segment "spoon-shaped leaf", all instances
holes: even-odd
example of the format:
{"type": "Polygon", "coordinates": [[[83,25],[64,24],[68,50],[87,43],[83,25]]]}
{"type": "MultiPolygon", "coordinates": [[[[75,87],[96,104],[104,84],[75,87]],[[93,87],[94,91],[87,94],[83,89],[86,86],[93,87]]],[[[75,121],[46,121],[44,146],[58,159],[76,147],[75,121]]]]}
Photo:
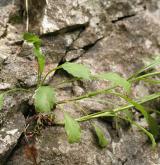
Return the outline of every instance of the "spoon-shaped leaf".
{"type": "Polygon", "coordinates": [[[151,63],[143,68],[139,70],[131,76],[127,79],[130,80],[131,80],[135,78],[140,74],[145,71],[155,67],[158,65],[160,65],[160,58],[159,58],[155,60],[151,63]]]}
{"type": "Polygon", "coordinates": [[[56,100],[55,96],[55,92],[54,89],[48,86],[43,86],[39,87],[35,92],[34,97],[34,104],[37,112],[42,112],[40,113],[46,112],[50,112],[55,104],[55,100],[56,100]]]}
{"type": "Polygon", "coordinates": [[[99,74],[95,76],[97,78],[101,80],[107,80],[112,82],[113,84],[114,85],[123,87],[127,92],[129,92],[131,88],[131,84],[125,79],[120,76],[116,73],[110,72],[106,73],[108,72],[104,72],[104,73],[99,74]]]}
{"type": "Polygon", "coordinates": [[[107,146],[108,145],[108,141],[105,136],[104,132],[102,131],[100,127],[94,124],[93,127],[94,125],[95,132],[97,136],[98,140],[99,146],[103,148],[107,146]]]}
{"type": "Polygon", "coordinates": [[[133,105],[134,105],[134,107],[138,110],[139,110],[146,120],[148,124],[152,134],[155,136],[157,136],[159,132],[159,128],[158,124],[154,118],[146,111],[145,107],[140,104],[137,102],[126,96],[119,93],[114,93],[116,92],[112,93],[124,99],[129,103],[133,105]]]}
{"type": "Polygon", "coordinates": [[[117,117],[118,117],[127,121],[128,121],[133,125],[134,125],[145,133],[150,139],[152,143],[152,147],[155,148],[156,146],[156,142],[153,135],[143,127],[135,122],[131,120],[128,118],[127,118],[117,115],[117,117]]]}
{"type": "Polygon", "coordinates": [[[24,32],[23,39],[30,43],[34,44],[36,46],[40,46],[41,44],[41,39],[36,35],[32,33],[27,33],[29,32],[25,33],[24,32]]]}
{"type": "Polygon", "coordinates": [[[25,41],[26,40],[28,42],[33,44],[34,48],[34,53],[37,59],[38,63],[38,84],[40,84],[42,74],[44,70],[45,64],[45,57],[42,53],[40,49],[40,47],[42,42],[40,38],[36,35],[31,33],[24,33],[23,37],[25,41]]]}
{"type": "Polygon", "coordinates": [[[81,134],[81,130],[79,125],[77,121],[76,121],[71,117],[70,116],[68,113],[64,112],[64,116],[65,130],[66,131],[69,143],[75,143],[80,141],[81,134]]]}
{"type": "Polygon", "coordinates": [[[87,80],[89,80],[91,76],[90,70],[85,66],[81,64],[71,63],[72,62],[67,62],[65,63],[61,66],[61,67],[70,74],[75,77],[87,80]]]}

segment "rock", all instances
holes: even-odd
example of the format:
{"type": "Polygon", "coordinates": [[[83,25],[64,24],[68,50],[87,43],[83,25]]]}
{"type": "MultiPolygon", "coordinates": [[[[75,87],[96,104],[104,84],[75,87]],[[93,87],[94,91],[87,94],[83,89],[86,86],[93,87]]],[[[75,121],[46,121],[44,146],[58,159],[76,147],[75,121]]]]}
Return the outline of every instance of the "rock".
{"type": "Polygon", "coordinates": [[[11,88],[11,84],[5,83],[0,83],[0,90],[10,89],[11,88]]]}
{"type": "Polygon", "coordinates": [[[46,6],[44,10],[44,15],[41,24],[41,32],[42,34],[45,33],[57,31],[66,27],[71,27],[73,26],[87,24],[89,20],[89,18],[83,11],[82,7],[80,6],[78,1],[73,3],[73,2],[69,0],[65,1],[61,0],[62,1],[57,1],[59,0],[52,2],[54,1],[49,0],[48,2],[47,0],[46,6]]]}
{"type": "Polygon", "coordinates": [[[85,53],[85,50],[83,49],[74,49],[76,50],[72,50],[68,51],[65,57],[65,60],[68,61],[74,60],[78,58],[85,53]]]}
{"type": "Polygon", "coordinates": [[[159,36],[158,30],[160,30],[160,26],[156,24],[156,28],[154,28],[153,21],[149,15],[145,12],[136,16],[132,17],[132,18],[117,22],[117,29],[108,36],[100,40],[97,44],[92,47],[81,57],[76,61],[80,63],[84,63],[91,68],[93,73],[96,73],[106,71],[111,71],[121,73],[124,77],[128,77],[142,67],[147,59],[153,59],[157,57],[160,50],[157,46],[157,36],[159,36]],[[153,41],[152,46],[148,48],[148,44],[145,43],[149,41],[153,41]]]}
{"type": "Polygon", "coordinates": [[[12,112],[7,113],[3,120],[4,120],[3,124],[1,125],[0,132],[0,160],[2,164],[5,163],[5,162],[8,158],[18,142],[18,140],[20,137],[24,129],[25,121],[23,114],[14,110],[9,110],[12,112]]]}
{"type": "MultiPolygon", "coordinates": [[[[55,127],[46,129],[42,131],[40,136],[37,139],[35,146],[38,152],[38,162],[43,165],[57,164],[58,165],[64,164],[65,165],[72,164],[76,164],[83,165],[81,164],[91,165],[89,164],[97,165],[101,164],[102,165],[120,165],[124,163],[128,165],[137,164],[142,165],[146,164],[147,165],[157,165],[160,163],[159,156],[159,149],[155,151],[151,150],[146,142],[146,136],[140,132],[137,132],[137,129],[134,127],[128,131],[122,131],[122,136],[118,141],[114,141],[114,137],[111,138],[109,133],[106,128],[106,124],[101,123],[103,127],[102,127],[110,143],[107,149],[101,149],[96,146],[95,141],[96,140],[93,135],[89,130],[90,126],[84,127],[83,126],[82,139],[79,144],[69,144],[66,140],[66,136],[63,128],[55,127]],[[150,157],[147,157],[149,153],[150,157]]],[[[16,154],[21,156],[16,157],[11,161],[8,162],[8,165],[13,164],[18,164],[21,162],[22,165],[29,165],[33,163],[26,159],[22,153],[22,149],[16,150],[16,154]]]]}
{"type": "MultiPolygon", "coordinates": [[[[20,138],[24,131],[25,127],[25,120],[23,112],[24,111],[22,106],[25,102],[29,101],[27,100],[33,96],[31,95],[33,94],[20,92],[21,93],[16,94],[8,95],[4,98],[4,104],[2,109],[0,113],[0,160],[3,165],[3,163],[5,164],[8,159],[12,153],[12,152],[19,142],[20,138]]],[[[25,111],[29,111],[27,113],[28,115],[30,110],[29,108],[25,111]]]]}
{"type": "Polygon", "coordinates": [[[13,3],[13,0],[1,0],[0,4],[1,6],[2,7],[7,5],[13,3]]]}
{"type": "MultiPolygon", "coordinates": [[[[109,71],[115,72],[126,78],[127,78],[141,68],[147,63],[159,57],[160,49],[160,22],[160,3],[156,0],[145,1],[139,0],[134,0],[130,1],[124,0],[79,0],[75,1],[67,0],[29,0],[29,31],[36,33],[42,40],[42,45],[41,49],[46,58],[46,64],[44,74],[66,61],[70,61],[87,65],[93,74],[109,71]]],[[[96,139],[91,130],[91,126],[89,122],[81,124],[83,129],[81,142],[72,145],[67,142],[66,135],[63,128],[57,126],[45,127],[35,139],[33,146],[34,151],[38,153],[37,162],[41,164],[72,165],[76,164],[97,165],[132,165],[136,164],[141,165],[156,165],[160,164],[159,156],[159,142],[157,149],[153,151],[148,141],[147,137],[134,126],[130,128],[120,128],[117,132],[114,128],[114,122],[111,118],[95,121],[103,130],[109,142],[108,148],[101,149],[97,146],[96,139]]],[[[23,41],[22,35],[26,28],[26,11],[24,1],[0,0],[0,91],[10,89],[15,87],[34,88],[37,83],[37,64],[32,45],[23,41]]],[[[25,146],[19,139],[24,128],[25,122],[20,105],[27,101],[27,107],[33,106],[32,93],[26,94],[21,93],[14,95],[5,96],[5,105],[0,115],[0,160],[9,159],[4,164],[20,165],[29,165],[34,163],[25,157],[25,146]],[[18,148],[15,147],[18,141],[18,148]],[[13,151],[12,156],[9,154],[13,151]]],[[[67,99],[78,96],[91,91],[109,87],[111,83],[100,81],[80,81],[63,84],[63,82],[71,78],[67,73],[62,70],[51,74],[45,82],[56,88],[58,101],[67,99]]],[[[91,113],[108,109],[116,108],[125,103],[124,100],[118,98],[111,95],[101,95],[94,99],[86,99],[75,104],[71,103],[64,104],[62,107],[75,118],[77,118],[85,113],[91,113]],[[80,110],[79,106],[83,107],[80,110]]],[[[159,86],[151,86],[141,82],[134,85],[131,94],[133,98],[144,96],[159,90],[159,86]]],[[[60,110],[60,106],[57,106],[53,113],[60,122],[63,118],[63,114],[60,110]]],[[[146,123],[143,118],[139,121],[140,115],[137,111],[135,120],[146,127],[146,123]]],[[[121,87],[116,90],[121,93],[121,87]]],[[[159,66],[154,69],[159,71],[159,66]]],[[[27,112],[23,115],[27,117],[27,112]]],[[[159,105],[159,100],[156,104],[159,105]]]]}

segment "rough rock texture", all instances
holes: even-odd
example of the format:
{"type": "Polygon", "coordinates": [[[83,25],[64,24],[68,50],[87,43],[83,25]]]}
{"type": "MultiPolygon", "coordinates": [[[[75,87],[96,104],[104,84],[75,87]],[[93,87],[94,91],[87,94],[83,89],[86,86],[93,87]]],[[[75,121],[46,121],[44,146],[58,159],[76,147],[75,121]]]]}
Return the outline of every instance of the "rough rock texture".
{"type": "MultiPolygon", "coordinates": [[[[120,132],[123,134],[117,142],[112,136],[112,145],[108,145],[108,149],[100,149],[95,143],[95,139],[90,131],[86,129],[83,132],[82,141],[78,144],[70,144],[66,141],[66,137],[62,128],[47,128],[41,132],[41,136],[37,138],[36,146],[39,152],[39,160],[40,164],[45,165],[55,164],[59,165],[78,164],[82,165],[84,164],[88,165],[92,164],[97,165],[101,164],[104,165],[120,165],[124,163],[128,165],[133,164],[145,164],[150,165],[155,163],[159,163],[158,159],[158,154],[147,148],[150,147],[146,143],[146,137],[142,134],[138,132],[135,128],[132,129],[127,132],[120,132]],[[151,155],[148,159],[147,155],[151,155]]],[[[25,157],[15,157],[14,164],[18,164],[21,162],[22,165],[31,164],[25,157]]],[[[106,126],[102,124],[104,132],[106,130],[106,135],[111,143],[111,138],[107,129],[106,126]]],[[[7,163],[12,165],[12,162],[7,163]]],[[[22,152],[22,150],[18,152],[22,152]]]]}
{"type": "MultiPolygon", "coordinates": [[[[91,69],[92,73],[96,73],[104,71],[113,71],[119,73],[125,77],[128,77],[136,71],[152,60],[160,56],[160,2],[156,0],[77,0],[29,0],[29,30],[40,35],[43,42],[42,46],[42,50],[46,56],[47,62],[45,73],[52,68],[66,61],[71,61],[85,64],[91,69]]],[[[156,150],[152,150],[146,136],[143,134],[134,126],[129,129],[120,129],[118,134],[108,120],[104,121],[96,121],[104,130],[107,138],[109,139],[109,146],[105,149],[100,149],[95,142],[96,140],[92,133],[89,123],[82,123],[83,132],[82,141],[78,144],[68,144],[63,128],[59,127],[49,127],[42,129],[40,135],[34,139],[34,146],[37,150],[38,155],[37,162],[43,165],[75,165],[73,164],[83,165],[160,165],[159,143],[156,150]]],[[[22,41],[22,34],[25,30],[26,22],[25,2],[20,0],[0,0],[0,90],[5,90],[17,87],[34,88],[36,84],[37,72],[37,64],[32,50],[32,46],[22,41]]],[[[26,113],[31,107],[28,103],[28,100],[33,94],[21,92],[21,93],[5,97],[5,105],[0,115],[0,161],[2,164],[15,165],[29,165],[34,163],[26,158],[25,144],[19,139],[24,129],[26,113]]],[[[104,88],[109,84],[97,81],[95,82],[76,82],[63,85],[59,87],[57,95],[58,99],[61,100],[74,96],[78,96],[83,94],[88,91],[104,88]]],[[[110,95],[108,96],[99,96],[100,100],[104,99],[109,101],[105,104],[97,103],[93,99],[81,101],[80,104],[89,112],[99,111],[106,108],[112,108],[121,104],[120,100],[110,95]]],[[[160,86],[154,87],[149,87],[145,83],[141,82],[135,85],[131,93],[134,98],[143,96],[158,90],[160,86]]],[[[68,80],[68,75],[63,72],[57,72],[53,77],[53,73],[48,80],[48,83],[55,87],[64,80],[68,80]]],[[[65,110],[75,117],[78,117],[82,114],[74,104],[64,104],[65,110]]],[[[62,114],[57,106],[55,113],[58,119],[62,119],[62,114]]],[[[143,120],[137,117],[139,123],[144,124],[143,120]]],[[[157,108],[160,103],[157,100],[157,108]]],[[[155,69],[160,70],[159,66],[155,69]]]]}
{"type": "Polygon", "coordinates": [[[25,122],[23,114],[14,110],[14,111],[11,112],[7,114],[6,119],[3,123],[5,124],[1,125],[0,136],[0,144],[1,142],[0,149],[0,158],[1,162],[5,162],[5,161],[9,155],[12,151],[16,144],[17,144],[18,140],[20,137],[24,128],[25,122]]]}

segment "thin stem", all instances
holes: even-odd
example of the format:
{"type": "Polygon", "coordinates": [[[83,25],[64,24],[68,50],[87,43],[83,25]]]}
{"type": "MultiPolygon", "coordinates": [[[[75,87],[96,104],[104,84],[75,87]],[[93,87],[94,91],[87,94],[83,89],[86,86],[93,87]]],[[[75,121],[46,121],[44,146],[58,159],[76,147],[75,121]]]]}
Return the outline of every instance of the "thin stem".
{"type": "Polygon", "coordinates": [[[116,115],[110,112],[106,112],[105,115],[106,116],[98,115],[94,115],[96,116],[92,115],[94,116],[90,115],[92,116],[88,115],[84,116],[80,118],[75,119],[76,121],[81,122],[87,121],[93,119],[101,117],[113,117],[116,115]]]}
{"type": "MultiPolygon", "coordinates": [[[[107,89],[99,90],[92,92],[89,93],[81,96],[70,99],[57,102],[57,104],[62,104],[75,101],[82,100],[83,99],[92,97],[100,94],[107,93],[111,90],[116,88],[118,86],[114,86],[112,87],[107,89]]],[[[142,76],[140,76],[134,79],[130,79],[129,81],[131,82],[138,81],[144,78],[160,74],[160,72],[155,72],[147,74],[146,74],[142,76]]]]}
{"type": "Polygon", "coordinates": [[[152,143],[152,148],[155,148],[156,147],[156,143],[153,135],[148,131],[140,125],[133,121],[128,118],[123,117],[119,115],[115,115],[119,118],[125,120],[129,122],[137,127],[145,133],[150,139],[152,143]]]}
{"type": "Polygon", "coordinates": [[[74,105],[78,108],[76,109],[80,109],[81,113],[82,111],[84,115],[88,115],[86,111],[85,111],[83,107],[82,109],[82,106],[78,103],[74,103],[74,105]]]}
{"type": "Polygon", "coordinates": [[[41,84],[44,84],[47,77],[53,72],[61,68],[61,65],[59,66],[55,68],[54,68],[47,73],[43,79],[41,84]]]}
{"type": "Polygon", "coordinates": [[[142,79],[152,76],[159,75],[160,73],[160,72],[152,72],[154,73],[149,73],[135,78],[131,80],[130,81],[130,82],[137,81],[141,80],[142,79]]]}
{"type": "MultiPolygon", "coordinates": [[[[79,103],[74,103],[74,105],[78,108],[76,109],[80,109],[80,111],[82,111],[84,115],[88,115],[88,114],[84,109],[79,103]]],[[[89,120],[89,124],[94,128],[96,124],[95,123],[93,120],[89,120]]]]}
{"type": "Polygon", "coordinates": [[[60,101],[56,103],[58,104],[62,104],[75,101],[82,100],[83,99],[92,97],[100,94],[104,94],[109,92],[111,90],[115,88],[115,86],[113,86],[113,87],[101,90],[93,91],[95,92],[90,92],[84,95],[77,97],[66,100],[60,101]]]}
{"type": "Polygon", "coordinates": [[[148,79],[144,78],[146,79],[142,79],[142,80],[151,84],[160,84],[160,81],[158,80],[148,79]]]}
{"type": "Polygon", "coordinates": [[[5,92],[4,93],[4,94],[13,93],[19,91],[31,92],[30,91],[29,89],[19,88],[15,88],[10,90],[9,90],[5,92]]]}
{"type": "MultiPolygon", "coordinates": [[[[75,120],[79,122],[83,122],[89,120],[101,117],[114,117],[116,113],[117,114],[119,112],[123,111],[127,109],[132,108],[135,106],[131,104],[129,104],[121,107],[119,107],[114,109],[109,111],[110,110],[105,110],[100,112],[88,115],[75,119],[75,120]]],[[[139,101],[137,101],[138,104],[142,104],[155,99],[159,97],[160,96],[160,92],[156,94],[149,95],[139,101]]],[[[60,123],[54,123],[57,125],[64,125],[64,123],[62,122],[58,122],[60,123]]]]}
{"type": "Polygon", "coordinates": [[[74,79],[62,81],[61,83],[55,85],[55,86],[59,86],[64,84],[73,82],[77,80],[80,80],[82,78],[72,78],[74,79]]]}
{"type": "MultiPolygon", "coordinates": [[[[77,121],[81,122],[96,118],[108,116],[111,114],[117,113],[124,110],[131,108],[135,107],[133,106],[135,105],[129,104],[128,105],[120,107],[117,108],[109,111],[110,110],[107,110],[100,112],[89,115],[84,116],[76,119],[77,121]]],[[[160,92],[159,92],[156,94],[149,95],[139,101],[137,101],[138,104],[142,104],[155,99],[159,97],[160,97],[160,92]]]]}
{"type": "Polygon", "coordinates": [[[160,64],[160,58],[154,61],[154,62],[149,65],[144,67],[129,77],[128,80],[132,80],[135,76],[136,77],[141,73],[151,68],[155,67],[155,66],[160,64]]]}

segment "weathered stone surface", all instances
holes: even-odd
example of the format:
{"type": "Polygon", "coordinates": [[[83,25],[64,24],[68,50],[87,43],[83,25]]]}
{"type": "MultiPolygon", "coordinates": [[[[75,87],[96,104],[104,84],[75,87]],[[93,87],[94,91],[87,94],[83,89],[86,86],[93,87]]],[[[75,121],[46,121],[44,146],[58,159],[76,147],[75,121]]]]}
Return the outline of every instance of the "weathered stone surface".
{"type": "MultiPolygon", "coordinates": [[[[12,15],[18,10],[18,6],[14,5],[14,1],[9,0],[5,1],[1,0],[3,1],[0,1],[0,90],[4,90],[13,88],[13,87],[17,86],[17,76],[22,70],[21,68],[17,68],[23,65],[20,63],[16,67],[16,63],[18,63],[18,59],[16,57],[21,47],[21,44],[17,44],[22,40],[21,34],[23,30],[23,25],[18,25],[14,26],[9,23],[11,15],[12,15]]],[[[5,97],[4,106],[0,113],[0,164],[3,164],[11,153],[15,147],[18,142],[18,140],[24,130],[25,122],[24,116],[18,108],[21,103],[21,101],[27,99],[28,97],[26,94],[25,97],[22,93],[18,96],[19,95],[9,96],[5,97]]],[[[25,70],[24,66],[23,66],[23,70],[25,70]]]]}
{"type": "MultiPolygon", "coordinates": [[[[111,137],[106,127],[110,127],[111,126],[101,123],[101,125],[110,143],[107,149],[101,149],[95,145],[95,139],[91,133],[89,129],[91,127],[85,125],[84,129],[85,129],[82,133],[82,141],[78,144],[69,144],[66,140],[66,136],[63,128],[48,128],[42,131],[40,136],[38,137],[35,145],[38,151],[38,157],[37,159],[40,164],[45,165],[55,164],[60,165],[76,164],[83,165],[83,164],[90,165],[90,164],[97,165],[120,165],[124,164],[129,165],[133,164],[144,165],[157,165],[160,163],[159,156],[159,149],[153,151],[146,142],[146,136],[140,132],[137,132],[137,129],[134,127],[128,131],[120,130],[121,134],[117,141],[115,137],[111,137]]],[[[24,155],[15,157],[12,161],[8,161],[8,165],[13,164],[17,164],[21,163],[23,165],[28,165],[33,163],[26,159],[24,155]]],[[[21,149],[16,151],[17,156],[22,153],[23,149],[21,149]]]]}
{"type": "Polygon", "coordinates": [[[25,124],[25,120],[23,114],[20,112],[15,111],[10,109],[11,112],[8,112],[6,116],[4,117],[4,121],[2,125],[0,125],[0,160],[2,164],[3,164],[11,153],[15,146],[18,142],[18,140],[20,137],[24,129],[25,124]]]}
{"type": "MultiPolygon", "coordinates": [[[[98,73],[104,71],[113,71],[119,73],[126,78],[152,60],[160,56],[160,3],[156,0],[134,0],[130,1],[124,0],[79,0],[75,1],[67,0],[29,0],[29,30],[39,34],[43,42],[42,46],[42,50],[46,57],[46,64],[45,73],[65,61],[72,61],[85,64],[91,69],[92,73],[98,73]]],[[[118,133],[107,120],[102,122],[97,121],[104,131],[110,143],[108,148],[102,150],[96,145],[95,140],[88,123],[82,124],[83,132],[82,141],[78,144],[69,145],[63,128],[57,127],[48,127],[41,131],[40,135],[36,137],[35,146],[38,152],[37,162],[46,165],[56,164],[57,165],[68,164],[72,165],[76,164],[97,165],[160,165],[159,152],[159,143],[156,151],[151,150],[151,146],[148,142],[147,137],[134,127],[127,130],[120,129],[118,133]]],[[[19,86],[27,88],[34,87],[37,81],[37,64],[32,50],[32,46],[22,41],[22,34],[25,30],[26,18],[24,1],[20,1],[2,0],[0,2],[0,90],[4,90],[19,86]],[[15,21],[15,14],[20,11],[22,20],[15,21]]],[[[18,106],[24,101],[31,99],[32,94],[18,94],[20,95],[9,96],[5,98],[5,105],[4,110],[0,114],[0,142],[0,160],[8,156],[18,141],[23,129],[25,120],[20,112],[14,111],[9,113],[10,109],[19,109],[18,106]]],[[[106,88],[109,83],[96,81],[94,82],[78,82],[66,84],[60,86],[56,85],[68,79],[68,75],[64,71],[51,74],[48,82],[54,87],[58,87],[57,92],[58,100],[68,99],[68,98],[81,95],[89,91],[106,88]]],[[[121,105],[123,101],[110,95],[106,96],[103,95],[98,97],[101,102],[96,103],[94,99],[80,101],[80,105],[89,113],[106,109],[111,109],[121,105]],[[104,99],[106,103],[101,103],[104,99]]],[[[16,164],[27,165],[34,163],[26,159],[24,152],[24,145],[22,144],[13,154],[6,164],[18,165],[16,164]]],[[[135,84],[132,93],[133,98],[141,97],[152,92],[160,90],[159,86],[155,87],[150,87],[143,82],[135,84]]],[[[83,114],[74,104],[65,104],[63,108],[74,117],[78,117],[83,114]]],[[[57,120],[62,120],[64,116],[57,105],[55,112],[57,120]]],[[[146,127],[146,123],[143,119],[139,119],[139,113],[137,113],[135,118],[141,124],[146,127]]]]}
{"type": "MultiPolygon", "coordinates": [[[[24,109],[21,105],[29,99],[27,98],[31,98],[32,95],[28,93],[25,93],[21,92],[18,94],[13,94],[9,96],[5,97],[4,104],[3,108],[0,113],[0,160],[2,163],[2,164],[6,162],[6,161],[17,144],[22,134],[25,129],[25,119],[23,113],[24,109]]],[[[26,110],[29,111],[29,109],[26,110]]]]}
{"type": "MultiPolygon", "coordinates": [[[[96,45],[92,47],[81,57],[76,62],[84,63],[91,68],[93,73],[96,73],[104,71],[112,71],[117,72],[123,75],[124,77],[128,77],[143,66],[145,64],[152,59],[158,58],[160,50],[157,41],[157,36],[159,39],[159,32],[160,28],[159,23],[155,24],[154,20],[152,18],[152,13],[145,12],[140,14],[129,19],[117,22],[115,31],[114,31],[108,36],[99,41],[96,45]]],[[[93,89],[90,85],[86,87],[93,89]]]]}
{"type": "Polygon", "coordinates": [[[46,2],[47,4],[44,11],[44,15],[42,21],[41,33],[53,32],[64,28],[68,26],[82,25],[88,23],[89,19],[89,18],[83,11],[82,7],[80,6],[78,1],[73,2],[69,0],[65,1],[58,1],[60,0],[55,1],[47,0],[46,2]]]}

